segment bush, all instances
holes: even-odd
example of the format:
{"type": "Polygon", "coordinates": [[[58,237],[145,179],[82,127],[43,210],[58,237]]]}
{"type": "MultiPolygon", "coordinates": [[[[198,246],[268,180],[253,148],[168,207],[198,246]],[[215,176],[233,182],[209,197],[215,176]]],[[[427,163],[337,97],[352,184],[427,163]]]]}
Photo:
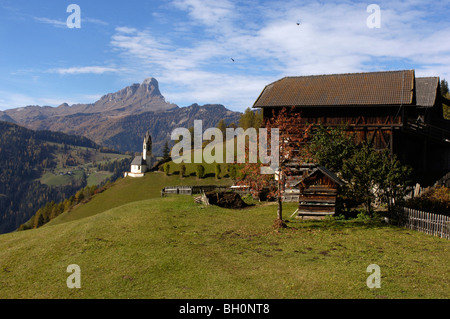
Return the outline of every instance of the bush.
{"type": "Polygon", "coordinates": [[[426,192],[420,196],[412,198],[406,201],[406,207],[423,211],[437,214],[441,214],[445,215],[450,216],[450,189],[446,187],[442,186],[437,186],[426,192]]]}
{"type": "Polygon", "coordinates": [[[356,218],[359,220],[370,220],[371,218],[371,214],[364,209],[360,209],[356,210],[360,213],[358,213],[356,218]]]}
{"type": "Polygon", "coordinates": [[[197,178],[201,179],[202,178],[205,176],[205,169],[203,165],[197,165],[196,168],[196,172],[197,178]]]}
{"type": "Polygon", "coordinates": [[[228,169],[228,173],[230,178],[234,180],[236,179],[237,175],[237,171],[236,166],[232,165],[230,165],[228,169]]]}
{"type": "Polygon", "coordinates": [[[164,169],[165,175],[169,175],[170,171],[170,165],[169,163],[165,163],[164,165],[164,169]]]}
{"type": "Polygon", "coordinates": [[[180,165],[180,169],[179,173],[181,179],[182,178],[185,176],[186,170],[186,166],[183,164],[180,165]]]}
{"type": "Polygon", "coordinates": [[[221,170],[221,165],[217,163],[215,166],[215,178],[218,179],[220,178],[221,170]]]}

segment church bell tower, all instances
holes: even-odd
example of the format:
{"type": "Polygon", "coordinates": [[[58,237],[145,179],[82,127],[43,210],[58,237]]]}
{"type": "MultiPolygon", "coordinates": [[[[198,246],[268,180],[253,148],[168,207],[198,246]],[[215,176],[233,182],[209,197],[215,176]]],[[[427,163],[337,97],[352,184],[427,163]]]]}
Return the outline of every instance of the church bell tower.
{"type": "MultiPolygon", "coordinates": [[[[143,150],[142,159],[146,161],[151,159],[152,149],[152,142],[151,137],[149,133],[149,131],[148,130],[144,138],[143,145],[143,150]]],[[[148,164],[150,164],[149,162],[148,164]]]]}

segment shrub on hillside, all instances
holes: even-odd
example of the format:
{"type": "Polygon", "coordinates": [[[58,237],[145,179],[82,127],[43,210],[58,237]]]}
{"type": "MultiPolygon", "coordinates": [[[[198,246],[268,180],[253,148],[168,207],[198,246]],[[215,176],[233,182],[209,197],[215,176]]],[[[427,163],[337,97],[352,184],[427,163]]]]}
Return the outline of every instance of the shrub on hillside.
{"type": "Polygon", "coordinates": [[[165,175],[169,175],[170,171],[170,165],[169,163],[165,163],[164,166],[164,171],[165,175]]]}
{"type": "Polygon", "coordinates": [[[202,178],[205,176],[205,169],[203,165],[197,165],[196,168],[196,174],[197,178],[201,179],[202,178]]]}
{"type": "Polygon", "coordinates": [[[228,174],[231,179],[235,180],[237,176],[237,171],[236,166],[232,165],[229,165],[228,168],[228,174]]]}
{"type": "Polygon", "coordinates": [[[412,198],[407,201],[405,206],[410,208],[432,213],[445,215],[450,216],[450,188],[442,186],[436,186],[423,194],[417,197],[412,198]]]}
{"type": "Polygon", "coordinates": [[[185,176],[186,170],[186,166],[183,164],[180,165],[180,169],[179,173],[181,179],[182,178],[185,176]]]}
{"type": "Polygon", "coordinates": [[[215,178],[218,179],[220,178],[221,170],[221,165],[217,163],[215,166],[215,178]]]}

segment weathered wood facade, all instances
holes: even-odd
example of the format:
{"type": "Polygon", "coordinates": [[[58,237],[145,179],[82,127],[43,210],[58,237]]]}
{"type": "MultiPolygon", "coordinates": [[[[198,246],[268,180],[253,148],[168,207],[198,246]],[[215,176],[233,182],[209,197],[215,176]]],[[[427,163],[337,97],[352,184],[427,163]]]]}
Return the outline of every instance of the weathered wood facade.
{"type": "Polygon", "coordinates": [[[339,189],[343,184],[343,181],[339,179],[336,175],[320,165],[312,169],[310,174],[304,176],[297,184],[293,185],[294,187],[299,189],[299,195],[297,217],[334,215],[336,211],[336,202],[339,189]]]}
{"type": "Polygon", "coordinates": [[[364,140],[370,141],[375,149],[389,149],[392,154],[396,154],[402,162],[413,167],[417,176],[439,178],[450,170],[450,121],[443,119],[442,110],[442,98],[439,93],[439,78],[416,78],[413,70],[395,71],[292,77],[286,77],[266,86],[254,104],[254,108],[261,108],[266,119],[271,117],[285,107],[289,109],[293,107],[295,111],[301,112],[303,124],[320,124],[326,127],[346,125],[348,131],[353,133],[357,142],[364,140]]]}

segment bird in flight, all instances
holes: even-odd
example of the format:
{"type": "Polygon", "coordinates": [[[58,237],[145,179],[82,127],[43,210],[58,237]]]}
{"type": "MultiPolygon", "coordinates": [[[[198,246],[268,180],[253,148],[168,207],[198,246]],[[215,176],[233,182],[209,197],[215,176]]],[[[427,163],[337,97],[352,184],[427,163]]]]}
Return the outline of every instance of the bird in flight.
{"type": "Polygon", "coordinates": [[[231,59],[234,63],[235,60],[232,58],[231,59]]]}

